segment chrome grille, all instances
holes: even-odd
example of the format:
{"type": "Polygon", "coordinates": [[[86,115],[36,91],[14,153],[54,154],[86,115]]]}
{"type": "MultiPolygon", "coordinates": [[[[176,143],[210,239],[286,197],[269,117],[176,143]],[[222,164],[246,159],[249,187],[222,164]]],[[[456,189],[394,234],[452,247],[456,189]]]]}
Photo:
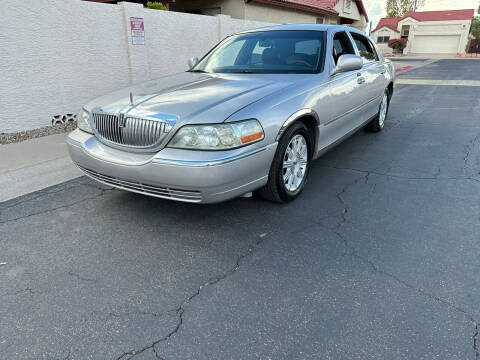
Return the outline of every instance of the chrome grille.
{"type": "Polygon", "coordinates": [[[121,189],[155,197],[175,200],[187,202],[201,202],[202,198],[202,195],[200,191],[195,191],[178,189],[158,186],[144,184],[142,183],[127,181],[93,171],[76,164],[86,175],[98,181],[121,189]]]}
{"type": "Polygon", "coordinates": [[[93,113],[92,118],[94,129],[97,135],[101,138],[110,142],[131,147],[140,148],[147,148],[152,147],[160,143],[163,138],[170,129],[170,125],[162,121],[158,121],[131,117],[121,118],[117,115],[97,113],[93,113]]]}

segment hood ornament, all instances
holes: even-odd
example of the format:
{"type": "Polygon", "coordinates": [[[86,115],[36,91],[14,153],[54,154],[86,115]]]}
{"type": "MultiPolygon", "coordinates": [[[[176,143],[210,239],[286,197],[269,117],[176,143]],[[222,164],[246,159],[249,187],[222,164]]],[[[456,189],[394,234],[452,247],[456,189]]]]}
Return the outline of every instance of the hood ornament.
{"type": "Polygon", "coordinates": [[[133,102],[133,94],[131,90],[130,92],[130,105],[134,106],[132,105],[134,105],[133,102]]]}

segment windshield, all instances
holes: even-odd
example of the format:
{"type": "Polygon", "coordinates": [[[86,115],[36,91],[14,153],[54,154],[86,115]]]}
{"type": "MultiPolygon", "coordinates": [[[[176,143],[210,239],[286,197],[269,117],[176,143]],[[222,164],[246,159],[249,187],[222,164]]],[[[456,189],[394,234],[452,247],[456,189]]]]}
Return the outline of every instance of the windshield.
{"type": "Polygon", "coordinates": [[[265,31],[242,34],[229,37],[210,52],[190,71],[199,72],[228,73],[316,73],[322,71],[325,45],[325,31],[286,31],[265,31]]]}

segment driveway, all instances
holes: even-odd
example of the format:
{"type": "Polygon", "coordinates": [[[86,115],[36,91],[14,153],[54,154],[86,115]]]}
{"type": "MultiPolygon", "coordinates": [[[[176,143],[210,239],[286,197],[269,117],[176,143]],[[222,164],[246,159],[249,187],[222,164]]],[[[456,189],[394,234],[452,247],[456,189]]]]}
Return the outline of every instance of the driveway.
{"type": "MultiPolygon", "coordinates": [[[[382,133],[372,134],[361,131],[314,163],[306,189],[298,201],[285,205],[271,204],[254,197],[211,206],[202,206],[165,201],[102,187],[84,177],[0,204],[0,264],[0,297],[0,358],[13,359],[277,359],[479,359],[477,323],[480,319],[480,87],[455,85],[443,86],[404,84],[396,87],[386,128],[382,133]]],[[[440,60],[401,76],[412,80],[480,79],[480,60],[440,60]]]]}

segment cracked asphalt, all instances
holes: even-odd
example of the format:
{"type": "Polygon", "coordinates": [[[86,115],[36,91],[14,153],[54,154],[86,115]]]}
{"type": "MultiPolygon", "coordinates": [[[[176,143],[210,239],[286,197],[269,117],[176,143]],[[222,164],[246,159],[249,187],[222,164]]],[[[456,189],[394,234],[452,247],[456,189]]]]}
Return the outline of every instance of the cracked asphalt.
{"type": "MultiPolygon", "coordinates": [[[[216,205],[202,206],[165,201],[106,188],[84,177],[0,204],[0,265],[0,303],[0,359],[10,359],[352,359],[479,359],[477,323],[480,319],[480,87],[399,85],[395,90],[385,131],[376,135],[361,131],[313,163],[308,185],[299,199],[287,205],[272,204],[255,197],[216,205]]],[[[410,79],[480,79],[480,60],[441,60],[405,74],[410,79]]]]}

